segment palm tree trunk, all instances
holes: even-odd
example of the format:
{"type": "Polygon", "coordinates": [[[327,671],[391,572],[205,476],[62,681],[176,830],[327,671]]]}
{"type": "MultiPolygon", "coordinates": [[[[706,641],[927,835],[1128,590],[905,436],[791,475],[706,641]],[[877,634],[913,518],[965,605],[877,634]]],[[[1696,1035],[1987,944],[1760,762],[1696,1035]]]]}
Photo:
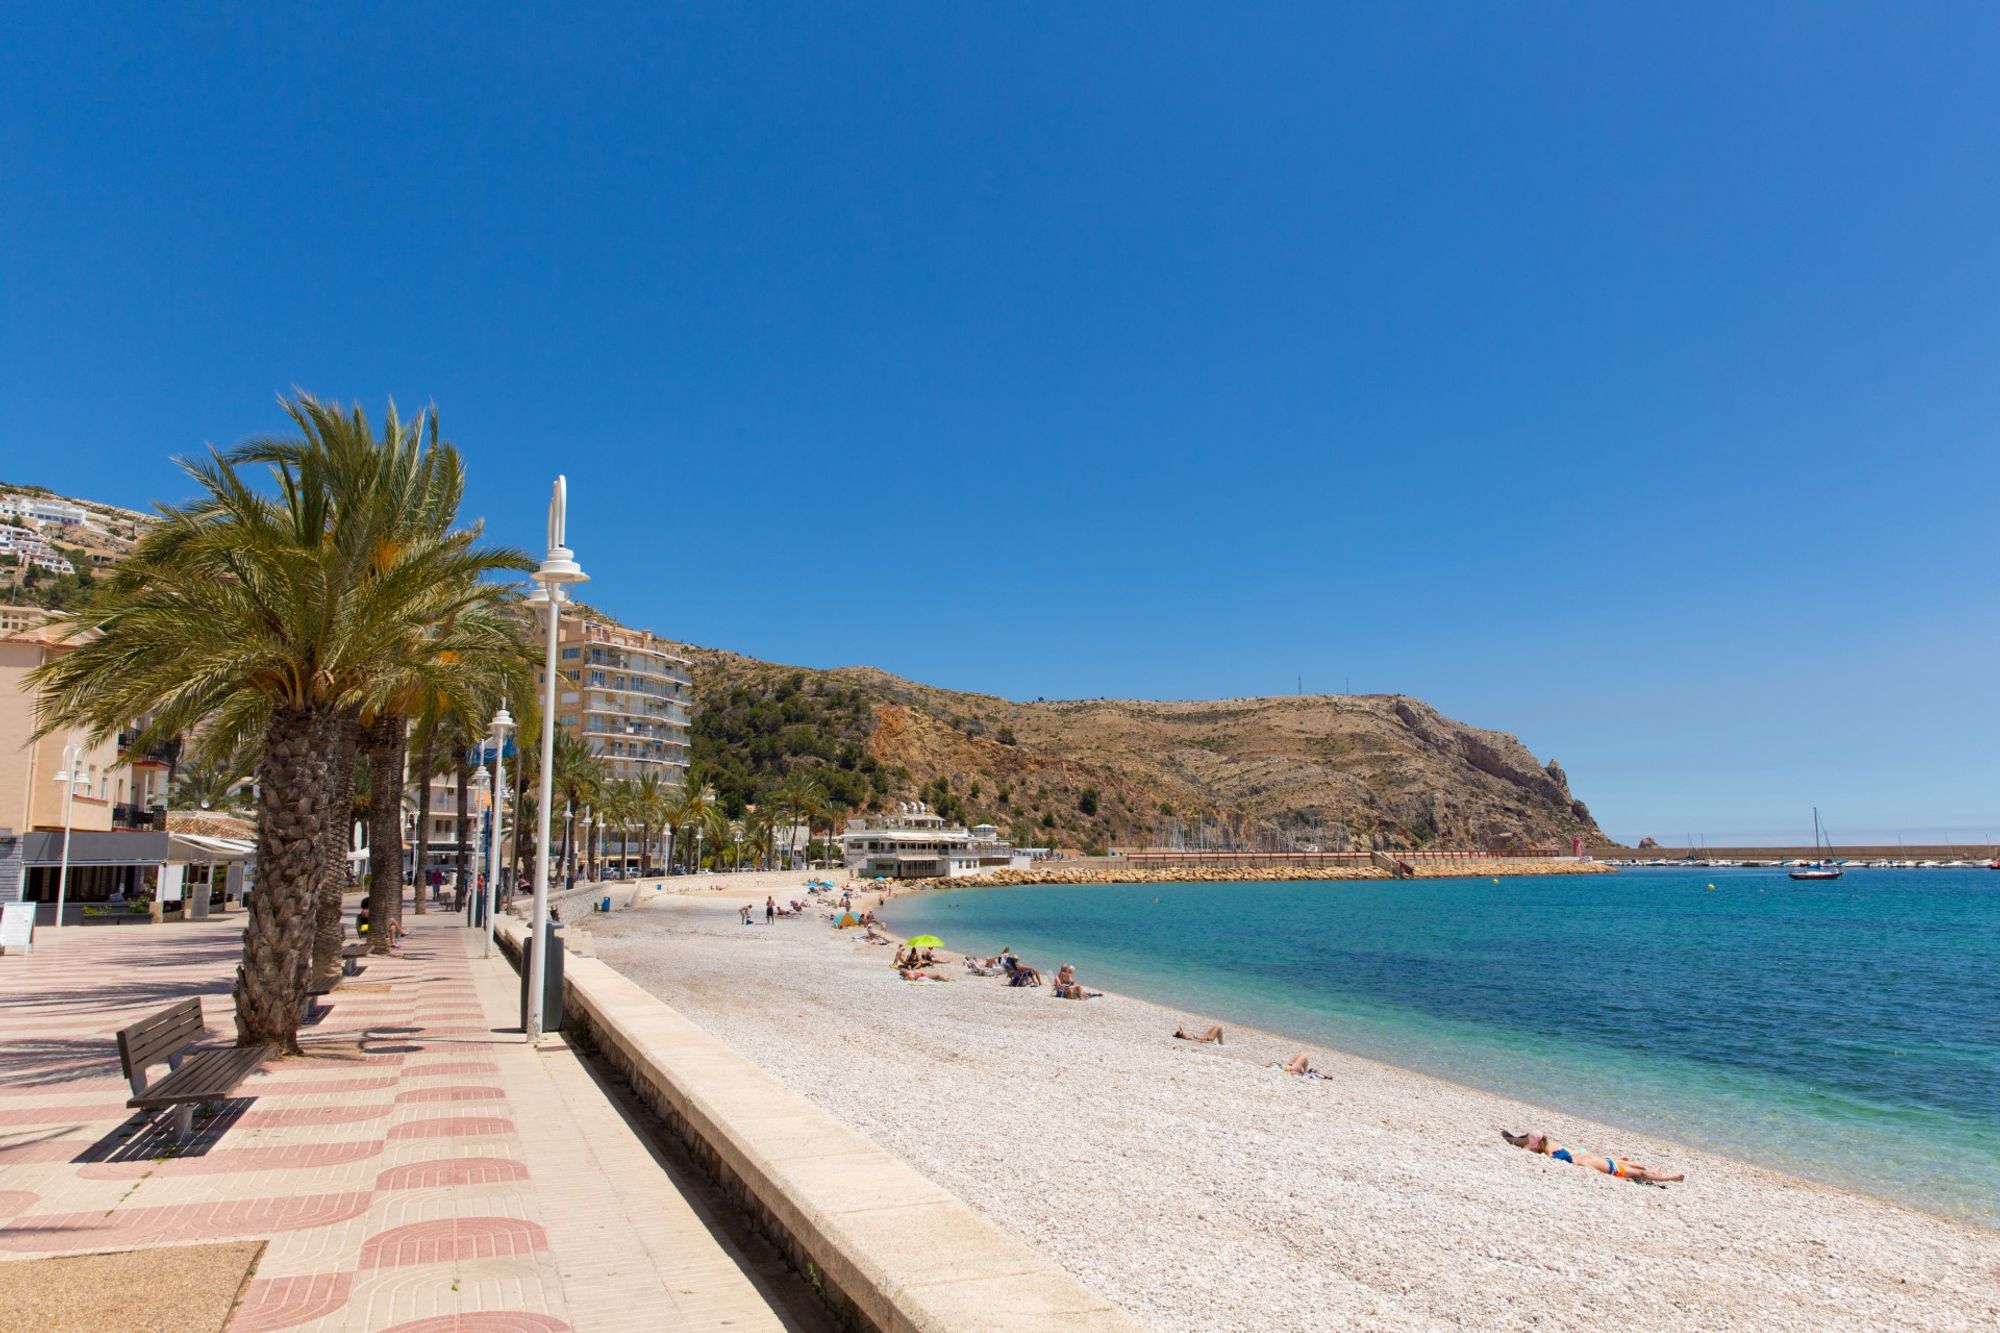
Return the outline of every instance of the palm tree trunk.
{"type": "Polygon", "coordinates": [[[465,761],[465,750],[460,746],[457,773],[457,826],[456,839],[458,900],[463,902],[472,890],[468,875],[469,846],[467,838],[469,819],[469,787],[471,770],[465,761]]]}
{"type": "Polygon", "coordinates": [[[333,714],[322,708],[275,708],[266,726],[264,752],[258,766],[258,875],[249,910],[235,992],[239,1044],[273,1043],[286,1053],[297,1052],[297,1030],[307,977],[316,889],[324,862],[322,836],[328,814],[330,749],[333,741],[333,714]]]}
{"type": "MultiPolygon", "coordinates": [[[[420,753],[420,811],[413,879],[415,913],[427,914],[426,896],[430,846],[429,833],[431,817],[433,764],[436,726],[425,727],[425,741],[420,753]]],[[[400,918],[401,900],[400,893],[395,904],[396,915],[400,918]]]]}
{"type": "Polygon", "coordinates": [[[650,841],[651,827],[649,823],[643,821],[638,825],[641,835],[639,853],[639,859],[638,878],[643,880],[648,874],[650,863],[650,854],[651,846],[650,841]]]}
{"type": "Polygon", "coordinates": [[[388,953],[391,935],[387,924],[393,919],[402,895],[403,852],[402,827],[404,776],[407,753],[407,718],[390,712],[367,725],[363,739],[370,766],[370,796],[369,815],[370,869],[369,914],[371,922],[370,946],[373,953],[388,953]]]}
{"type": "Polygon", "coordinates": [[[319,976],[336,976],[341,971],[343,897],[348,871],[349,831],[352,821],[355,762],[359,741],[360,726],[358,709],[344,709],[334,719],[335,736],[330,756],[329,814],[323,830],[324,877],[319,888],[312,951],[312,971],[319,976]]]}

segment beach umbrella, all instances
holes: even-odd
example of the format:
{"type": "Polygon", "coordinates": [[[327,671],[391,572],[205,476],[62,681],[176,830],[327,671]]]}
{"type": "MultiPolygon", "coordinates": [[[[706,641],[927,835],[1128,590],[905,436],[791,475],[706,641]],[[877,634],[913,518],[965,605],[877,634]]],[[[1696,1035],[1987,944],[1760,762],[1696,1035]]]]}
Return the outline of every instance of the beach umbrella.
{"type": "Polygon", "coordinates": [[[906,942],[909,947],[944,947],[944,942],[938,937],[931,934],[923,934],[910,939],[906,942]]]}
{"type": "Polygon", "coordinates": [[[834,922],[836,928],[844,928],[861,925],[860,920],[855,914],[850,912],[841,914],[834,922]]]}

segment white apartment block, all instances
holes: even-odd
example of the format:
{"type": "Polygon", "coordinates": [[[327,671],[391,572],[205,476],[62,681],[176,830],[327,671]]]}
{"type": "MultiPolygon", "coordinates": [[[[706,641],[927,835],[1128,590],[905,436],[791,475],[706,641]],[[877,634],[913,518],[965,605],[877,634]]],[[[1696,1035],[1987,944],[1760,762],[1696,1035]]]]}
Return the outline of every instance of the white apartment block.
{"type": "Polygon", "coordinates": [[[81,506],[60,500],[18,494],[0,495],[0,519],[54,524],[67,527],[92,525],[90,512],[81,506]]]}
{"type": "Polygon", "coordinates": [[[0,562],[28,566],[59,574],[71,574],[75,572],[73,564],[34,530],[0,522],[0,562]]]}

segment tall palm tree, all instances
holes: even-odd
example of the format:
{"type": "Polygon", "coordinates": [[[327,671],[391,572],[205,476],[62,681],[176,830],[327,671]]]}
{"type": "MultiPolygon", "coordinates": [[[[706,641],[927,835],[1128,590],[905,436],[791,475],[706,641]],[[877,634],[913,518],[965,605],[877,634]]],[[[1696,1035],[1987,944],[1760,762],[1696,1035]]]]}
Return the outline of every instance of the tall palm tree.
{"type": "MultiPolygon", "coordinates": [[[[439,415],[433,407],[406,424],[391,403],[378,439],[359,406],[343,410],[303,394],[284,407],[298,435],[249,441],[231,454],[238,461],[260,462],[318,480],[332,515],[332,539],[361,583],[417,583],[430,571],[444,579],[433,591],[447,594],[428,617],[407,617],[341,718],[334,765],[336,783],[350,773],[355,749],[367,754],[371,774],[397,774],[395,782],[370,783],[370,916],[378,924],[400,916],[402,900],[402,775],[409,718],[436,696],[458,699],[469,678],[497,674],[526,688],[526,650],[512,622],[498,612],[503,588],[485,580],[496,571],[528,568],[524,556],[503,550],[482,555],[473,548],[479,529],[455,529],[465,481],[458,450],[439,438],[439,415]]],[[[337,885],[324,885],[318,906],[314,961],[321,972],[337,970],[341,907],[337,885]]],[[[327,849],[329,870],[344,867],[345,827],[327,849]]],[[[429,792],[426,780],[420,826],[428,849],[429,792]]],[[[392,932],[378,927],[372,947],[385,952],[392,932]]]]}
{"type": "MultiPolygon", "coordinates": [[[[382,532],[336,485],[345,456],[310,446],[277,453],[255,447],[180,461],[202,494],[188,505],[161,507],[161,518],[112,577],[94,588],[78,614],[77,646],[35,672],[40,730],[79,725],[99,740],[136,716],[149,715],[142,746],[210,723],[224,745],[262,737],[258,774],[258,891],[252,894],[236,991],[239,1040],[294,1051],[332,822],[342,825],[331,758],[339,745],[342,716],[364,700],[373,681],[408,645],[412,625],[438,624],[478,601],[484,573],[527,565],[518,553],[478,551],[476,530],[448,532],[385,551],[382,532]],[[265,463],[277,495],[258,494],[241,470],[253,461],[265,463]]],[[[356,408],[354,436],[369,439],[356,408]]],[[[308,412],[304,397],[286,410],[308,412]]]]}
{"type": "Polygon", "coordinates": [[[563,860],[569,874],[574,872],[577,858],[575,839],[576,821],[591,805],[605,778],[603,762],[592,752],[588,742],[573,731],[557,726],[553,740],[552,790],[554,799],[563,801],[567,810],[563,860]]]}
{"type": "Polygon", "coordinates": [[[618,869],[617,877],[622,879],[628,854],[629,834],[636,821],[635,816],[636,798],[634,782],[628,778],[608,781],[599,792],[597,804],[597,815],[602,830],[616,833],[618,869]]]}
{"type": "Polygon", "coordinates": [[[807,823],[810,836],[810,822],[825,803],[824,790],[816,779],[804,769],[794,769],[782,779],[774,793],[775,802],[785,821],[787,869],[796,862],[796,830],[799,823],[807,823]]]}
{"type": "Polygon", "coordinates": [[[651,873],[651,834],[665,824],[671,801],[669,790],[656,772],[648,771],[633,781],[632,796],[632,818],[640,830],[640,854],[639,877],[643,879],[651,873]]]}
{"type": "Polygon", "coordinates": [[[773,811],[767,802],[747,809],[743,821],[745,840],[755,851],[760,868],[768,868],[768,856],[775,831],[776,821],[773,811]]]}
{"type": "Polygon", "coordinates": [[[675,832],[674,840],[689,871],[699,870],[699,844],[702,830],[707,824],[713,803],[703,775],[691,767],[684,779],[682,789],[673,804],[670,820],[675,832]]]}

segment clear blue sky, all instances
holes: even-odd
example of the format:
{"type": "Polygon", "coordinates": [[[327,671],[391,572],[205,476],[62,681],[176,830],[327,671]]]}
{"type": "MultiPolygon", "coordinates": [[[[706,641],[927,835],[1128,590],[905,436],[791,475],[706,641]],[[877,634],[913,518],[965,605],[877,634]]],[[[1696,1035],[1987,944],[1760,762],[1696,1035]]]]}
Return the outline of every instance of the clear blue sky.
{"type": "Polygon", "coordinates": [[[470,506],[505,540],[536,542],[551,473],[568,471],[591,601],[667,634],[805,665],[869,663],[933,683],[1015,696],[1210,696],[1309,690],[1404,691],[1559,758],[1614,836],[1806,838],[1815,801],[1842,838],[1997,834],[1995,505],[2000,496],[2000,9],[1849,5],[1676,6],[1671,19],[1579,6],[463,6],[10,7],[0,61],[0,476],[137,506],[184,493],[167,456],[276,427],[275,394],[293,384],[370,407],[435,399],[475,470],[470,506]]]}

